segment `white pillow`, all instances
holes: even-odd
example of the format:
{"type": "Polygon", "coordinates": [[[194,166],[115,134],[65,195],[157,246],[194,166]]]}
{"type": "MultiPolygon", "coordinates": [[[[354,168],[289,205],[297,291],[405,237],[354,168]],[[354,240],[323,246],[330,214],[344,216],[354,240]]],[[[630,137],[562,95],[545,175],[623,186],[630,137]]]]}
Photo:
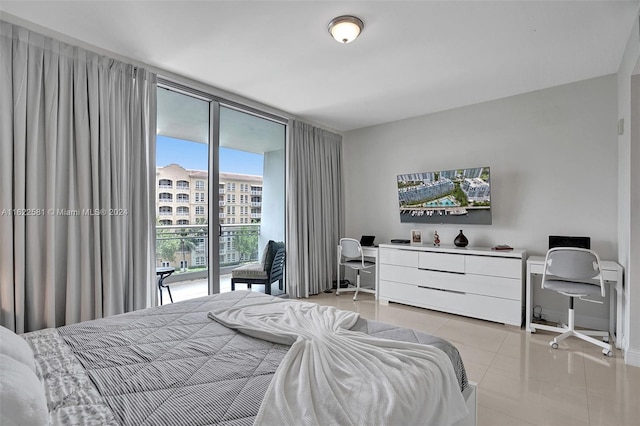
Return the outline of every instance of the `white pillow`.
{"type": "Polygon", "coordinates": [[[28,366],[6,355],[0,354],[0,423],[4,426],[18,425],[31,426],[49,425],[49,418],[45,393],[42,384],[34,372],[30,370],[28,366]]]}
{"type": "Polygon", "coordinates": [[[0,353],[8,356],[26,365],[35,373],[35,362],[33,353],[27,342],[14,332],[0,325],[0,353]]]}

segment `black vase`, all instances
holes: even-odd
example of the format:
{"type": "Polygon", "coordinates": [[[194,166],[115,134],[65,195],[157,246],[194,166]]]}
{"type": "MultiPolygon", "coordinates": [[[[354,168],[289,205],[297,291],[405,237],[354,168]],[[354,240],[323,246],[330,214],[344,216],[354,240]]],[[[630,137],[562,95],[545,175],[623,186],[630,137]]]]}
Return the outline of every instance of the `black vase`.
{"type": "Polygon", "coordinates": [[[460,247],[465,247],[467,246],[469,242],[467,238],[463,235],[463,231],[461,229],[460,232],[454,241],[455,246],[460,247]]]}

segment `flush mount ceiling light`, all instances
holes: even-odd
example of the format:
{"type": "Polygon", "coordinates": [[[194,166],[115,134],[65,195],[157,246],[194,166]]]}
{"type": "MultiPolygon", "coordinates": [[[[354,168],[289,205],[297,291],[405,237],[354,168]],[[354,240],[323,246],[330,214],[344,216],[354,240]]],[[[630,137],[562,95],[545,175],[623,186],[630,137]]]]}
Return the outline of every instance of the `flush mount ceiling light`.
{"type": "Polygon", "coordinates": [[[358,18],[353,16],[346,15],[334,18],[328,25],[328,30],[335,40],[344,44],[349,43],[356,39],[361,32],[364,26],[363,21],[358,18]]]}

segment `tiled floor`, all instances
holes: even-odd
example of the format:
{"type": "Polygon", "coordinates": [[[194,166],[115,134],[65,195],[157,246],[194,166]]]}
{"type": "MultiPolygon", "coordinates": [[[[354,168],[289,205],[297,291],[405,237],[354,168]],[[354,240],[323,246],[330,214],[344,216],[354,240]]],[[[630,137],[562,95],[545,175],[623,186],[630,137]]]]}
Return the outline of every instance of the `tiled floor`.
{"type": "Polygon", "coordinates": [[[320,294],[307,300],[358,312],[364,317],[424,331],[447,339],[457,347],[461,354],[470,379],[478,384],[478,425],[640,425],[640,368],[625,365],[620,350],[615,350],[612,358],[603,357],[599,348],[574,338],[564,341],[558,350],[552,349],[548,344],[554,334],[543,332],[529,334],[519,328],[391,303],[387,306],[379,305],[370,294],[362,294],[355,303],[349,293],[338,296],[331,294],[320,294]]]}

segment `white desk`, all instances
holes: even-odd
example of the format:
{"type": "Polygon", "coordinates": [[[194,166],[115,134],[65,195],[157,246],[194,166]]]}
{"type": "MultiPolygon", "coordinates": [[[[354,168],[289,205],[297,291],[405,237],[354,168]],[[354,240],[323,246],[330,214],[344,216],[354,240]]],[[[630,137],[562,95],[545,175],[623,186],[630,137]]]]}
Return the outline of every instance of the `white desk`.
{"type": "MultiPolygon", "coordinates": [[[[623,319],[622,318],[623,288],[623,267],[616,262],[612,261],[601,261],[603,279],[609,284],[610,296],[609,331],[611,335],[615,336],[615,346],[619,348],[621,344],[623,319]],[[615,289],[615,294],[610,291],[615,289]]],[[[527,259],[526,290],[526,318],[525,329],[529,332],[535,332],[535,323],[532,323],[533,295],[533,289],[532,285],[533,275],[543,275],[545,256],[532,256],[527,259]]]]}
{"type": "MultiPolygon", "coordinates": [[[[364,256],[375,262],[375,276],[374,280],[375,292],[375,299],[378,300],[379,286],[379,251],[378,247],[367,246],[363,246],[362,249],[364,256]]],[[[339,244],[337,252],[338,253],[337,272],[337,290],[341,289],[340,288],[340,264],[341,248],[339,244]]],[[[336,295],[340,292],[336,291],[336,295]]]]}

